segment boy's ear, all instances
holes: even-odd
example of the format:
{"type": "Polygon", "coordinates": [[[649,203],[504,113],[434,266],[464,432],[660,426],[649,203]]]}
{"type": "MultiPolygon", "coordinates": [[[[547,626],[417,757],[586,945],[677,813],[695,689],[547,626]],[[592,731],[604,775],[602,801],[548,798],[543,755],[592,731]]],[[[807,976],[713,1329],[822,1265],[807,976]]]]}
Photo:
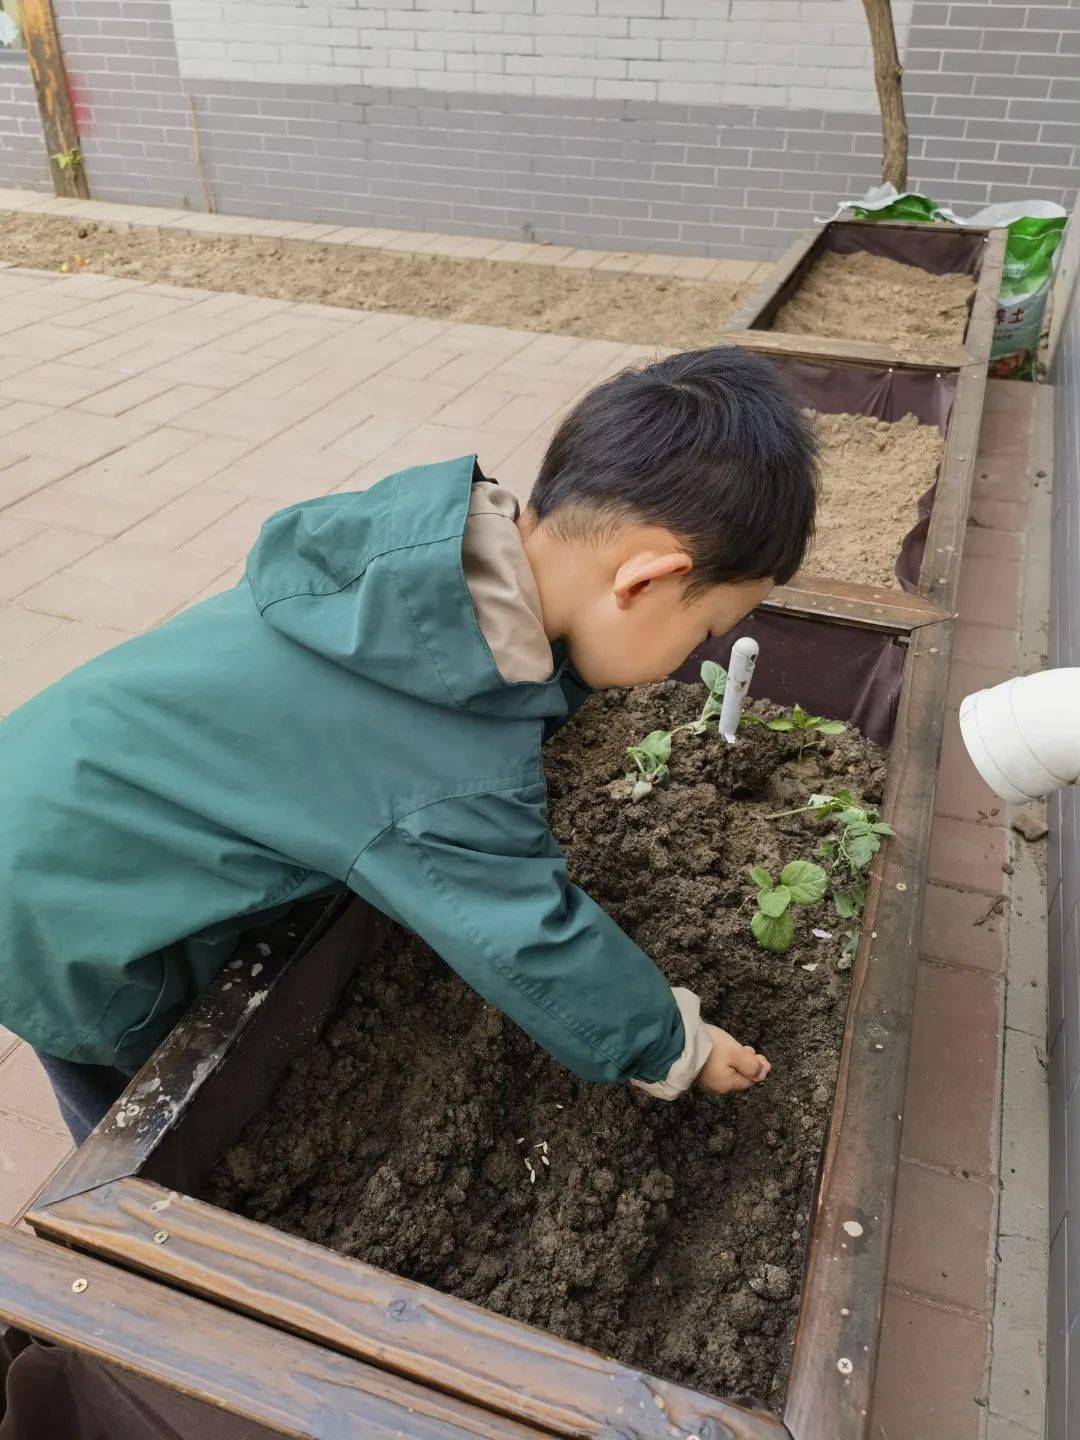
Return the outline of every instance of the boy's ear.
{"type": "Polygon", "coordinates": [[[672,551],[661,555],[646,553],[636,555],[623,562],[616,573],[613,589],[617,609],[626,610],[636,597],[645,591],[652,582],[688,575],[693,565],[691,557],[683,551],[672,551]]]}

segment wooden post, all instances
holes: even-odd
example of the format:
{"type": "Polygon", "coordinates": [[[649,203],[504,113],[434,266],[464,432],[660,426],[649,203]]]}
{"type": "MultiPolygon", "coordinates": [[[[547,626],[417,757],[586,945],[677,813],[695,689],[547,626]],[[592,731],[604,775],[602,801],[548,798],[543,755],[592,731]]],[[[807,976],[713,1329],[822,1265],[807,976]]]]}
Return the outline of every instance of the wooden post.
{"type": "Polygon", "coordinates": [[[890,0],[862,0],[869,28],[874,59],[875,82],[881,115],[883,143],[882,181],[891,183],[901,192],[906,189],[908,160],[908,129],[901,85],[902,70],[898,54],[890,0]]]}
{"type": "Polygon", "coordinates": [[[20,17],[28,60],[33,78],[55,192],[59,196],[88,199],[89,192],[56,22],[50,0],[21,0],[20,17]]]}

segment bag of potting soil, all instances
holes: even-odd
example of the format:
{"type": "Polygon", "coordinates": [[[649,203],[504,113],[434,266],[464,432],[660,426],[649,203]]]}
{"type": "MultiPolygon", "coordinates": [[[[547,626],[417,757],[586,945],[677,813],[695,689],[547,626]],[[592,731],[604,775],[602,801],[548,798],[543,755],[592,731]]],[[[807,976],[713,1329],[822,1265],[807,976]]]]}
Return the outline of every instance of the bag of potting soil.
{"type": "Polygon", "coordinates": [[[831,219],[850,218],[865,220],[885,220],[922,223],[951,222],[954,218],[946,208],[927,198],[911,192],[898,192],[891,182],[872,189],[859,199],[841,202],[831,219]]]}
{"type": "Polygon", "coordinates": [[[1040,337],[1043,317],[1053,275],[1055,257],[1067,219],[1067,212],[1054,202],[1030,201],[990,206],[967,218],[963,223],[978,226],[1007,227],[1008,233],[1001,286],[999,293],[989,371],[992,376],[1031,380],[1040,337]]]}

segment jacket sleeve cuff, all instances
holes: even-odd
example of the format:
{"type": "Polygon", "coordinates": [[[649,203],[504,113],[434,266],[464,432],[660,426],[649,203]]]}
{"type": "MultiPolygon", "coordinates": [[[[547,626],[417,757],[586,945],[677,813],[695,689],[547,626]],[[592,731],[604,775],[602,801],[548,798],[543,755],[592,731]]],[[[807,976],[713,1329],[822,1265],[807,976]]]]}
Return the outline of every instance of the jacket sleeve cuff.
{"type": "Polygon", "coordinates": [[[630,1083],[656,1098],[667,1100],[677,1099],[691,1086],[711,1053],[712,1041],[705,1024],[700,1018],[700,1000],[693,992],[681,987],[676,987],[672,991],[684,1025],[685,1041],[683,1051],[672,1064],[665,1079],[655,1082],[647,1082],[632,1078],[630,1083]]]}

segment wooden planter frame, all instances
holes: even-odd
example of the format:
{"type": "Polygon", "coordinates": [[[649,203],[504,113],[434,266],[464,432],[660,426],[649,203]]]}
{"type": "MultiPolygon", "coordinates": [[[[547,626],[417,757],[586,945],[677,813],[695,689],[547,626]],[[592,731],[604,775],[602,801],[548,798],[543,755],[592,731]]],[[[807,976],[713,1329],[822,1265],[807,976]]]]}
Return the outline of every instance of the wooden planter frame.
{"type": "Polygon", "coordinates": [[[790,585],[776,589],[763,608],[806,615],[835,614],[838,619],[888,630],[946,619],[952,606],[946,581],[951,568],[948,545],[962,545],[970,497],[970,474],[978,435],[1007,236],[1006,230],[958,226],[932,227],[917,223],[834,220],[813,227],[800,234],[730,321],[718,343],[736,343],[774,358],[903,370],[957,372],[958,382],[917,594],[799,575],[790,585]],[[948,347],[929,359],[904,358],[888,345],[777,332],[767,328],[775,312],[800,285],[805,274],[827,247],[829,232],[838,229],[871,233],[892,232],[917,239],[927,233],[981,237],[983,248],[964,345],[948,347]]]}
{"type": "Polygon", "coordinates": [[[785,333],[769,329],[776,312],[799,287],[808,270],[828,248],[831,232],[895,233],[900,239],[910,235],[916,249],[923,236],[980,236],[984,245],[963,346],[945,346],[921,363],[940,368],[960,368],[969,362],[989,362],[1007,238],[1007,230],[911,222],[837,219],[818,224],[799,234],[728,323],[726,334],[767,353],[793,353],[863,360],[893,365],[905,357],[890,344],[785,333]]]}
{"type": "MultiPolygon", "coordinates": [[[[211,987],[131,1084],[115,1108],[60,1172],[26,1217],[37,1233],[261,1321],[271,1350],[283,1331],[323,1348],[327,1385],[343,1354],[391,1373],[409,1389],[419,1381],[460,1402],[546,1436],[667,1440],[672,1429],[709,1440],[857,1440],[866,1433],[885,1284],[937,758],[944,719],[952,625],[942,621],[895,630],[889,642],[905,646],[904,674],[888,765],[884,807],[900,836],[885,849],[870,886],[810,1238],[798,1334],[783,1418],[656,1379],[591,1351],[191,1198],[209,1164],[263,1105],[291,1059],[318,1035],[363,948],[377,943],[382,920],[358,899],[330,904],[289,955],[264,958],[256,980],[246,962],[211,987]]],[[[226,1344],[216,1371],[212,1354],[206,1355],[201,1394],[228,1404],[235,1366],[226,1344]]],[[[340,1434],[327,1426],[313,1400],[311,1435],[340,1434]]],[[[147,1305],[157,1306],[161,1289],[147,1284],[147,1305]]]]}
{"type": "MultiPolygon", "coordinates": [[[[985,383],[985,364],[963,355],[916,596],[823,582],[788,587],[768,604],[799,622],[873,632],[904,651],[902,680],[888,759],[884,811],[898,833],[875,865],[863,923],[808,1248],[799,1321],[783,1416],[657,1379],[584,1348],[191,1198],[208,1166],[265,1104],[291,1059],[313,1041],[332,1011],[359,952],[379,941],[383,921],[358,899],[331,903],[289,952],[223,973],[158,1050],[92,1136],[61,1169],[26,1217],[37,1234],[160,1283],[124,1274],[125,1303],[135,1304],[140,1285],[147,1313],[160,1326],[169,1304],[214,1302],[222,1316],[221,1344],[199,1353],[198,1385],[192,1388],[187,1346],[178,1343],[175,1364],[160,1344],[144,1366],[126,1336],[125,1366],[238,1412],[232,1329],[256,1322],[268,1353],[285,1365],[302,1342],[305,1385],[292,1392],[294,1434],[331,1438],[343,1432],[325,1406],[346,1359],[411,1409],[419,1385],[468,1416],[477,1434],[585,1440],[669,1440],[673,1429],[686,1440],[864,1440],[868,1433],[897,1174],[927,860],[952,648],[956,595],[985,383]]],[[[881,366],[882,355],[843,354],[801,336],[784,354],[881,366]]],[[[0,1277],[0,1313],[17,1320],[33,1311],[34,1286],[24,1284],[15,1307],[0,1277]]],[[[78,1345],[83,1332],[66,1303],[67,1330],[53,1323],[51,1333],[78,1345]]],[[[811,252],[812,238],[788,261],[789,274],[811,252]]],[[[405,1436],[427,1434],[419,1416],[405,1436]]],[[[110,1358],[98,1329],[94,1353],[110,1358]]]]}

